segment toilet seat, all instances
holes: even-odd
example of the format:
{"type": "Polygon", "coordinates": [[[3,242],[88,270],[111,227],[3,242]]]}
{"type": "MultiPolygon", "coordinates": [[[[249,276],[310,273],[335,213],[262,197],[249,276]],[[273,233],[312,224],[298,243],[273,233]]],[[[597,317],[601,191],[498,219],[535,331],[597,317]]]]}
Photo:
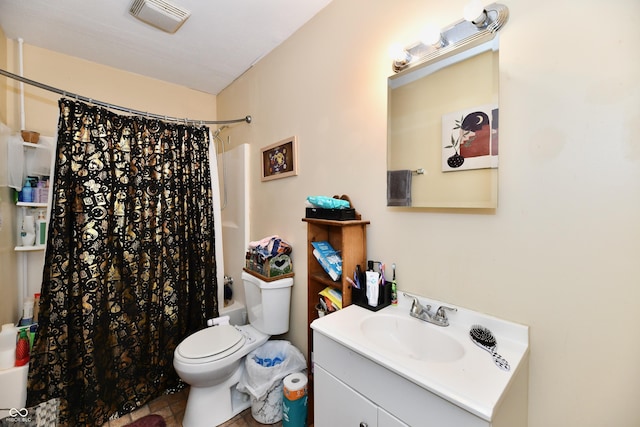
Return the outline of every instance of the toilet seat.
{"type": "Polygon", "coordinates": [[[230,355],[242,348],[245,342],[245,336],[237,329],[231,325],[220,325],[203,329],[189,336],[178,346],[177,351],[180,356],[190,362],[195,363],[203,363],[221,359],[230,355]]]}

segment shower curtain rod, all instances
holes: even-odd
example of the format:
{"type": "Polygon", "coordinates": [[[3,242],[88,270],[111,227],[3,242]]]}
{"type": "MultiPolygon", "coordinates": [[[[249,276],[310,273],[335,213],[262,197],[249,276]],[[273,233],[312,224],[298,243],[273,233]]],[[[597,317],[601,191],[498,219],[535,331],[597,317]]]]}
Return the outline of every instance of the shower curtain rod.
{"type": "Polygon", "coordinates": [[[0,74],[12,79],[52,92],[71,98],[107,108],[143,116],[150,117],[166,121],[180,122],[196,124],[230,124],[242,122],[251,123],[252,119],[250,115],[240,119],[225,120],[217,121],[197,120],[185,118],[178,118],[155,114],[123,107],[79,95],[56,88],[9,72],[0,68],[0,74]]]}

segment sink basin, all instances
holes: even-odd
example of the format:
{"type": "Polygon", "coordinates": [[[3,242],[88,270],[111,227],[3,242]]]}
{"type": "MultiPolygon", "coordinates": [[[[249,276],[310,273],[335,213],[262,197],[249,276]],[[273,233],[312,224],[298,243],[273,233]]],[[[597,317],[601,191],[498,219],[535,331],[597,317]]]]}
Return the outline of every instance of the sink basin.
{"type": "Polygon", "coordinates": [[[460,359],[465,353],[464,348],[460,342],[445,332],[438,330],[439,326],[430,325],[420,320],[412,318],[378,314],[363,319],[360,326],[363,334],[372,344],[396,355],[407,357],[414,359],[436,362],[450,362],[460,359]]]}

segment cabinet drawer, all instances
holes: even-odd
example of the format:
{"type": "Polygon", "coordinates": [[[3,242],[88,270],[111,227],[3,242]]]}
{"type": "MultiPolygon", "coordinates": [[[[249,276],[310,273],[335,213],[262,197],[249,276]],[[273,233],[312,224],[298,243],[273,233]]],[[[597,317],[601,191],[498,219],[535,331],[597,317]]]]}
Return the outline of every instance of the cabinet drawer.
{"type": "Polygon", "coordinates": [[[314,427],[327,427],[342,426],[347,427],[365,425],[369,427],[377,427],[377,407],[371,402],[349,387],[335,378],[320,367],[316,365],[314,372],[315,402],[314,421],[314,427]]]}

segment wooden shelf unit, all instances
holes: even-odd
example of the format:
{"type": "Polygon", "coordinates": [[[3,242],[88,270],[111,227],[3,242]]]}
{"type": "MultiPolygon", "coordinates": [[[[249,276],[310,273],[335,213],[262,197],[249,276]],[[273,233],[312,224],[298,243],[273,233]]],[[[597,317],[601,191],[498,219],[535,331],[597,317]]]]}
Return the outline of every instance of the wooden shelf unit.
{"type": "Polygon", "coordinates": [[[371,222],[362,220],[350,220],[342,221],[307,218],[301,220],[307,223],[307,254],[308,288],[307,309],[308,325],[308,350],[307,355],[309,379],[308,390],[308,422],[311,426],[313,422],[313,368],[312,364],[313,342],[310,325],[318,316],[316,306],[319,301],[319,292],[328,286],[342,291],[342,303],[343,309],[351,304],[351,286],[345,277],[352,277],[357,265],[361,267],[362,271],[366,270],[366,226],[371,222]],[[311,243],[317,241],[328,241],[335,250],[341,253],[343,274],[338,281],[333,281],[319,263],[313,254],[313,248],[311,243]]]}

